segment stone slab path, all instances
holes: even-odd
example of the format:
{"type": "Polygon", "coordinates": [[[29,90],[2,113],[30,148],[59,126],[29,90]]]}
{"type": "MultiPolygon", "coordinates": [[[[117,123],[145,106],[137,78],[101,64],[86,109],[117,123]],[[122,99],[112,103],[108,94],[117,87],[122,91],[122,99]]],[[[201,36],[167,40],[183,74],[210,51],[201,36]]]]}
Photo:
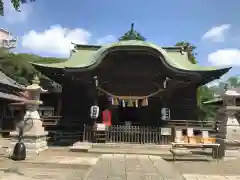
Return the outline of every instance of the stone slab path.
{"type": "Polygon", "coordinates": [[[193,174],[184,174],[184,176],[186,179],[187,180],[240,180],[240,176],[238,175],[225,176],[215,175],[209,175],[193,174]]]}
{"type": "Polygon", "coordinates": [[[54,155],[52,156],[47,158],[43,161],[42,157],[38,158],[37,156],[35,159],[26,160],[25,162],[32,163],[45,163],[62,164],[71,164],[91,166],[96,164],[98,160],[98,157],[79,157],[63,156],[54,156],[54,155]]]}
{"type": "Polygon", "coordinates": [[[156,156],[142,155],[133,155],[111,154],[102,155],[96,165],[92,167],[92,168],[87,174],[83,180],[184,180],[183,176],[175,168],[174,170],[172,165],[164,160],[160,157],[156,156]]]}
{"type": "Polygon", "coordinates": [[[43,168],[25,168],[13,169],[9,168],[11,169],[0,169],[0,180],[82,180],[87,171],[88,170],[78,169],[74,169],[76,170],[71,169],[53,168],[55,169],[43,168]]]}

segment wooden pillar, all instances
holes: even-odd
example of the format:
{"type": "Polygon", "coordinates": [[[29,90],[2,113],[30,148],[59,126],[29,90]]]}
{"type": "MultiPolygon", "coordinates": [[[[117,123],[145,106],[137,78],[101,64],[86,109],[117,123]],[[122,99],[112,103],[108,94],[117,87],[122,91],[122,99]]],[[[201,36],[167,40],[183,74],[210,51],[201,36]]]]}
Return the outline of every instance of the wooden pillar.
{"type": "MultiPolygon", "coordinates": [[[[4,100],[0,100],[0,130],[4,129],[3,128],[3,123],[5,111],[5,106],[4,108],[5,103],[4,105],[4,100]]],[[[1,131],[0,136],[2,136],[2,132],[1,131]]]]}
{"type": "Polygon", "coordinates": [[[62,105],[62,98],[61,94],[58,94],[57,97],[58,97],[57,100],[57,108],[56,115],[59,116],[61,115],[62,105]]]}

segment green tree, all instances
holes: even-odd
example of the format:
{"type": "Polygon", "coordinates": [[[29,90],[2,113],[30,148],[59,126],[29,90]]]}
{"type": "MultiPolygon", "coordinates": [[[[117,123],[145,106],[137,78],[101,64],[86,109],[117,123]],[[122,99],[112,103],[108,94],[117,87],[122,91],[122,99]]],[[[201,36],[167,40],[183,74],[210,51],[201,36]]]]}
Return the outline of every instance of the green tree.
{"type": "MultiPolygon", "coordinates": [[[[15,10],[20,12],[20,8],[21,4],[32,2],[37,1],[35,0],[11,0],[11,4],[12,4],[15,10]]],[[[0,16],[4,16],[4,1],[2,0],[0,0],[0,16]]]]}
{"type": "Polygon", "coordinates": [[[190,43],[185,41],[180,41],[182,42],[177,42],[175,46],[181,46],[185,49],[184,50],[188,52],[188,57],[190,62],[194,64],[198,63],[197,62],[196,57],[197,53],[195,52],[196,48],[196,46],[194,46],[194,45],[190,43]]]}
{"type": "Polygon", "coordinates": [[[39,74],[37,75],[41,77],[39,78],[49,79],[43,75],[36,70],[34,68],[29,62],[35,62],[42,63],[40,62],[49,63],[60,62],[64,61],[64,59],[52,58],[41,57],[36,55],[28,54],[15,54],[4,50],[0,51],[0,68],[5,74],[19,83],[25,85],[29,84],[34,74],[39,74]]]}
{"type": "Polygon", "coordinates": [[[209,88],[206,86],[202,86],[197,89],[197,106],[198,108],[196,112],[198,113],[198,118],[205,121],[214,118],[216,113],[216,107],[211,106],[209,105],[205,105],[204,102],[214,99],[214,91],[213,91],[209,88]]]}
{"type": "Polygon", "coordinates": [[[238,87],[239,85],[239,80],[238,79],[240,78],[236,77],[230,77],[227,81],[231,87],[238,87]]]}

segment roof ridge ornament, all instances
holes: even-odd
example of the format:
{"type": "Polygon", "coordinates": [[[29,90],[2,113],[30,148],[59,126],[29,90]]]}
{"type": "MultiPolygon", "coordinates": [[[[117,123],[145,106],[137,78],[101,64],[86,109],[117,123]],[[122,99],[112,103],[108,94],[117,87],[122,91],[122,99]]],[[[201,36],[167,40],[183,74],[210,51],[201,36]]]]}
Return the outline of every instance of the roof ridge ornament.
{"type": "Polygon", "coordinates": [[[137,40],[144,41],[147,39],[144,37],[139,33],[135,30],[134,29],[134,23],[131,24],[131,29],[124,34],[124,35],[119,38],[119,41],[130,40],[137,40]]]}

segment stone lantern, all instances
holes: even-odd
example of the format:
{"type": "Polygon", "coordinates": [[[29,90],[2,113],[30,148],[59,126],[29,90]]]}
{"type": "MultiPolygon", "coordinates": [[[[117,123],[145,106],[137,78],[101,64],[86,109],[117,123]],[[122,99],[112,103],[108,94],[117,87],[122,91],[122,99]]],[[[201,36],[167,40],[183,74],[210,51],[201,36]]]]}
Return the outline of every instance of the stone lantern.
{"type": "MultiPolygon", "coordinates": [[[[28,95],[28,101],[25,102],[25,106],[26,110],[24,117],[22,121],[24,121],[23,134],[23,140],[22,140],[26,147],[27,153],[27,155],[31,154],[29,155],[37,154],[42,151],[47,149],[48,148],[47,143],[47,139],[46,139],[48,132],[47,133],[42,125],[42,123],[38,111],[38,107],[43,103],[40,99],[40,95],[42,92],[46,92],[48,90],[44,90],[40,85],[39,86],[40,82],[39,78],[36,75],[32,80],[32,84],[26,87],[25,89],[28,95]]],[[[16,131],[9,133],[12,138],[12,148],[16,143],[19,135],[17,131],[16,131]]],[[[12,149],[11,147],[11,151],[12,153],[12,149]]]]}
{"type": "Polygon", "coordinates": [[[218,111],[217,117],[219,122],[220,122],[219,127],[219,132],[217,136],[217,141],[220,145],[219,152],[219,156],[222,157],[233,157],[237,155],[228,149],[234,144],[239,143],[240,133],[240,128],[238,120],[236,116],[236,113],[240,111],[240,106],[237,106],[236,99],[240,97],[240,94],[236,88],[228,88],[228,90],[227,88],[222,96],[221,95],[222,99],[223,105],[218,111]],[[227,145],[232,145],[230,146],[227,145]]]}
{"type": "Polygon", "coordinates": [[[225,113],[225,118],[224,122],[225,122],[223,127],[221,128],[225,128],[225,131],[224,130],[221,132],[225,132],[225,135],[226,140],[224,140],[228,143],[239,141],[238,139],[240,138],[240,128],[238,120],[236,116],[236,113],[240,111],[240,106],[237,106],[236,101],[236,99],[240,97],[240,93],[237,92],[236,89],[227,89],[223,97],[223,109],[225,113]]]}

